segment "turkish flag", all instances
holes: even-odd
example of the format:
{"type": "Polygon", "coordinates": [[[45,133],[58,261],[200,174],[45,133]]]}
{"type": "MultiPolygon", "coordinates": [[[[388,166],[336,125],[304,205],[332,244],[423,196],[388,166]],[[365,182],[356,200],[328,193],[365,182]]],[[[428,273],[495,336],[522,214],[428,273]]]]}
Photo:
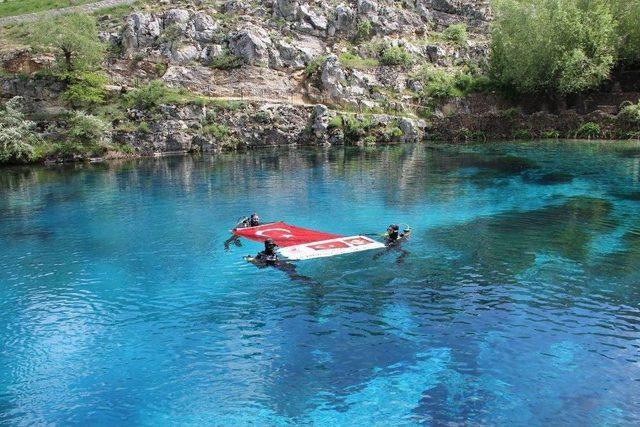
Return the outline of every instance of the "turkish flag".
{"type": "Polygon", "coordinates": [[[290,225],[283,222],[276,222],[253,227],[233,229],[233,233],[238,236],[246,238],[251,240],[263,242],[270,237],[279,247],[286,247],[344,237],[336,234],[327,233],[290,225]]]}

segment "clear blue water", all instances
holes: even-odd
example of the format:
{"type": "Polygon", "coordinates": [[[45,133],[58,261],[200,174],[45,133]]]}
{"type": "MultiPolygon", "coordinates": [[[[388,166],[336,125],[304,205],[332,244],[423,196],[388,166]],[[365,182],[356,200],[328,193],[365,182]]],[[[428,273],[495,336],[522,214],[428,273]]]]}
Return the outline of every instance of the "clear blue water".
{"type": "Polygon", "coordinates": [[[640,144],[580,143],[575,142],[426,147],[422,145],[374,149],[280,150],[205,158],[165,158],[96,165],[0,170],[0,424],[120,425],[125,424],[289,425],[638,425],[640,419],[640,144]],[[253,242],[225,253],[222,244],[237,217],[257,210],[263,217],[344,234],[381,232],[390,222],[409,223],[414,229],[403,264],[396,264],[397,252],[390,252],[376,260],[368,253],[298,263],[298,273],[310,279],[296,281],[277,269],[258,269],[240,257],[260,250],[253,242]]]}

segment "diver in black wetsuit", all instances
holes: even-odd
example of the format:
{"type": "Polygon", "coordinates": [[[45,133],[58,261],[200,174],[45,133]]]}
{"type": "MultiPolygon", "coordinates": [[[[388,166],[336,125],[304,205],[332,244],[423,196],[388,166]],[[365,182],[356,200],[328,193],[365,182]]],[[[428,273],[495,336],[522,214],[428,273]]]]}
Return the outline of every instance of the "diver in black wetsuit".
{"type": "MultiPolygon", "coordinates": [[[[240,220],[233,229],[245,228],[260,226],[260,219],[257,213],[252,213],[249,217],[245,217],[240,220]]],[[[232,242],[238,247],[243,247],[237,235],[233,234],[224,242],[224,249],[228,251],[232,242]]]]}
{"type": "Polygon", "coordinates": [[[318,283],[311,278],[297,273],[295,265],[289,262],[286,262],[279,259],[276,251],[277,245],[271,238],[264,241],[265,249],[257,254],[255,257],[246,257],[247,260],[251,262],[259,268],[273,267],[287,274],[288,277],[292,280],[307,284],[314,284],[318,283]]]}
{"type": "Polygon", "coordinates": [[[387,248],[384,252],[380,252],[374,255],[373,259],[376,260],[389,251],[393,249],[396,249],[401,252],[396,261],[397,264],[401,264],[404,260],[404,259],[409,253],[401,247],[402,241],[406,240],[411,232],[411,229],[407,226],[401,233],[399,230],[399,226],[395,224],[391,224],[387,229],[385,241],[385,244],[387,248]]]}
{"type": "Polygon", "coordinates": [[[278,260],[276,249],[278,247],[272,239],[268,238],[264,243],[265,249],[261,252],[259,252],[255,258],[268,264],[277,262],[278,260]]]}
{"type": "Polygon", "coordinates": [[[249,220],[248,222],[250,227],[255,227],[260,225],[260,219],[257,213],[253,213],[249,218],[249,220]]]}

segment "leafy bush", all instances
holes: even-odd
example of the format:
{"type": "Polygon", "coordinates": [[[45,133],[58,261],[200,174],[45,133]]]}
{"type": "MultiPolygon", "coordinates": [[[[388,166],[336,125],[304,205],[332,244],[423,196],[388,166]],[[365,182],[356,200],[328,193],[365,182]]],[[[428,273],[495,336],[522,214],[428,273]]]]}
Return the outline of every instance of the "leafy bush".
{"type": "Polygon", "coordinates": [[[75,108],[90,108],[103,103],[106,95],[105,86],[107,83],[107,78],[103,74],[95,72],[82,72],[74,75],[62,96],[66,103],[75,108]]]}
{"type": "Polygon", "coordinates": [[[453,24],[447,27],[442,33],[442,37],[446,40],[461,45],[465,43],[467,39],[467,31],[465,23],[459,23],[457,24],[453,24]]]}
{"type": "Polygon", "coordinates": [[[357,42],[367,40],[371,37],[372,31],[372,23],[368,20],[362,20],[357,23],[356,28],[356,33],[355,38],[357,42]]]}
{"type": "Polygon", "coordinates": [[[210,62],[209,66],[216,69],[227,70],[239,68],[244,64],[242,58],[228,52],[224,52],[223,54],[213,57],[210,62]]]}
{"type": "Polygon", "coordinates": [[[322,64],[326,61],[327,56],[321,56],[313,59],[306,65],[305,70],[305,75],[309,78],[316,74],[320,68],[322,64]]]}
{"type": "Polygon", "coordinates": [[[402,66],[406,68],[410,67],[412,65],[413,61],[412,55],[408,52],[404,46],[386,46],[382,51],[380,56],[380,60],[381,64],[388,66],[402,66]]]}
{"type": "Polygon", "coordinates": [[[600,0],[495,0],[494,5],[495,17],[493,25],[490,62],[492,75],[503,87],[521,93],[549,92],[574,93],[595,87],[607,78],[615,59],[615,22],[607,4],[600,0]]]}
{"type": "Polygon", "coordinates": [[[454,139],[458,140],[467,141],[486,141],[487,138],[485,132],[477,130],[475,131],[470,130],[466,127],[462,127],[456,131],[454,139]]]}
{"type": "Polygon", "coordinates": [[[26,119],[23,111],[22,98],[18,97],[14,97],[6,103],[4,109],[0,110],[0,163],[25,163],[35,160],[36,156],[36,146],[41,142],[39,137],[35,131],[35,123],[26,119]]]}
{"type": "Polygon", "coordinates": [[[217,140],[223,140],[230,135],[230,129],[226,126],[222,124],[209,124],[211,125],[204,126],[202,130],[202,134],[208,136],[215,138],[217,140]]]}
{"type": "Polygon", "coordinates": [[[513,135],[514,139],[520,139],[524,140],[533,138],[532,137],[531,133],[529,130],[525,129],[518,129],[514,131],[513,135]]]}
{"type": "Polygon", "coordinates": [[[423,83],[422,96],[425,97],[432,97],[438,99],[445,99],[458,97],[462,95],[462,91],[455,85],[455,76],[441,69],[434,68],[430,66],[424,66],[413,76],[423,83]]]}
{"type": "Polygon", "coordinates": [[[541,138],[544,139],[558,139],[560,136],[560,132],[556,130],[546,130],[542,132],[541,133],[541,138]]]}
{"type": "Polygon", "coordinates": [[[125,95],[125,103],[129,106],[144,110],[152,110],[163,104],[176,100],[178,94],[177,91],[166,86],[162,81],[154,80],[146,85],[133,90],[125,95]]]}
{"type": "Polygon", "coordinates": [[[350,53],[342,53],[339,57],[339,61],[341,65],[345,68],[350,69],[364,69],[371,68],[375,67],[379,65],[379,61],[375,59],[371,58],[363,58],[356,54],[350,53]]]}
{"type": "Polygon", "coordinates": [[[142,133],[143,134],[149,134],[151,131],[150,127],[148,123],[144,121],[143,121],[139,123],[138,128],[138,132],[142,133]]]}
{"type": "Polygon", "coordinates": [[[597,123],[591,122],[586,122],[580,126],[580,127],[576,132],[576,137],[589,138],[587,139],[595,138],[599,137],[601,133],[601,128],[597,123]]]}
{"type": "Polygon", "coordinates": [[[630,103],[622,103],[620,111],[617,116],[617,119],[628,123],[635,124],[640,124],[640,102],[635,104],[628,102],[630,103]]]}
{"type": "Polygon", "coordinates": [[[492,87],[492,83],[487,77],[483,76],[474,77],[473,75],[460,71],[452,73],[441,69],[435,68],[430,65],[427,65],[420,68],[412,77],[421,82],[423,87],[421,96],[429,98],[446,99],[464,96],[472,92],[485,91],[492,87]]]}
{"type": "Polygon", "coordinates": [[[404,135],[404,133],[397,125],[397,123],[393,123],[393,125],[388,128],[385,132],[385,135],[388,140],[394,140],[400,138],[404,135]]]}
{"type": "Polygon", "coordinates": [[[78,143],[89,151],[94,151],[100,148],[104,143],[109,127],[107,123],[95,116],[78,111],[72,117],[69,121],[69,125],[68,136],[74,141],[78,143]]]}
{"type": "Polygon", "coordinates": [[[376,137],[372,135],[367,135],[369,136],[364,137],[363,142],[367,145],[375,145],[377,141],[377,139],[376,137]]]}
{"type": "Polygon", "coordinates": [[[337,115],[330,119],[328,126],[330,129],[341,128],[343,125],[343,117],[339,115],[337,115]]]}

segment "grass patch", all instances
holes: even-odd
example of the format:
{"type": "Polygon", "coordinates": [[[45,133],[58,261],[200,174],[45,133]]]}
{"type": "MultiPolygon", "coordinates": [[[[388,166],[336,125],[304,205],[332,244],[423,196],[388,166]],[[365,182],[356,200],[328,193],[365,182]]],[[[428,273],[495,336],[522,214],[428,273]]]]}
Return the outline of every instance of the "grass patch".
{"type": "Polygon", "coordinates": [[[80,5],[94,2],[97,0],[5,0],[0,2],[0,17],[3,17],[19,15],[31,13],[80,5]]]}
{"type": "Polygon", "coordinates": [[[348,53],[342,53],[339,57],[339,61],[341,66],[348,69],[365,69],[374,68],[380,65],[379,60],[372,58],[363,58],[356,54],[348,53]]]}

